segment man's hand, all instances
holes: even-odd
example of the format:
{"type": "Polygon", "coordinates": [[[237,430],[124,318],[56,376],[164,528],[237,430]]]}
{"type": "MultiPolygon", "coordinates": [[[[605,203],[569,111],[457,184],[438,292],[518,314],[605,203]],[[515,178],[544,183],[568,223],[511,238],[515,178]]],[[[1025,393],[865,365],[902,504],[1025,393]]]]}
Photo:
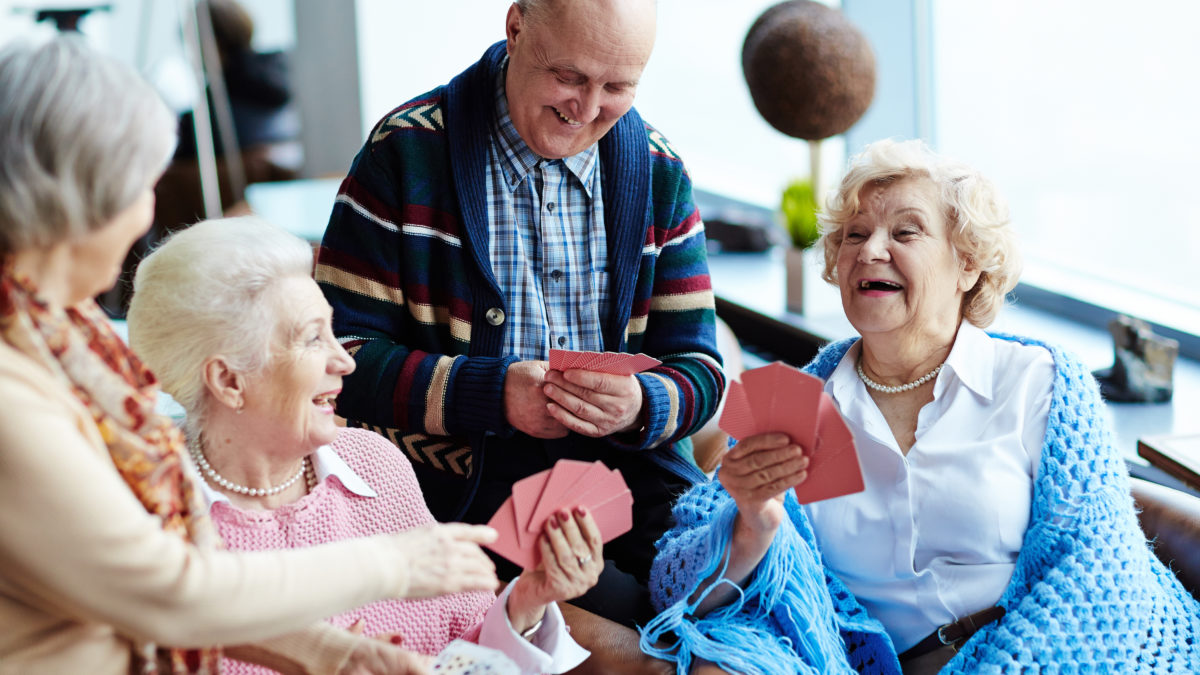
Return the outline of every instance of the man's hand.
{"type": "Polygon", "coordinates": [[[550,371],[545,375],[544,393],[551,400],[547,407],[551,416],[565,428],[589,437],[602,437],[638,429],[643,402],[642,387],[634,375],[618,375],[584,370],[572,369],[564,372],[550,371]]]}
{"type": "Polygon", "coordinates": [[[547,406],[551,403],[543,389],[548,369],[548,363],[544,361],[520,361],[512,363],[508,368],[504,384],[504,413],[508,423],[518,430],[536,438],[547,439],[565,437],[569,432],[568,428],[550,414],[547,406]]]}

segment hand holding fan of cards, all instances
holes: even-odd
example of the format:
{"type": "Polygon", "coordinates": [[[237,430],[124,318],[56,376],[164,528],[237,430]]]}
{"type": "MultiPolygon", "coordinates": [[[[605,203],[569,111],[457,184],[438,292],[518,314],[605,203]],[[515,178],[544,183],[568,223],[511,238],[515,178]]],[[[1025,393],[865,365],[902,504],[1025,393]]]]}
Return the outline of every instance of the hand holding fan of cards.
{"type": "Polygon", "coordinates": [[[597,525],[604,543],[632,529],[632,495],[619,470],[610,469],[601,462],[586,462],[562,459],[551,468],[532,475],[514,483],[511,497],[504,502],[488,524],[499,532],[497,540],[488,547],[524,569],[533,569],[538,565],[541,556],[537,541],[545,530],[548,519],[563,511],[572,512],[576,506],[584,506],[597,525]]]}
{"type": "Polygon", "coordinates": [[[831,397],[823,391],[822,381],[783,363],[776,362],[741,374],[741,381],[730,382],[724,409],[719,422],[721,429],[738,441],[767,432],[781,432],[787,434],[791,442],[800,446],[809,460],[806,478],[793,488],[798,501],[803,504],[859,492],[865,488],[852,433],[843,419],[831,397]]]}

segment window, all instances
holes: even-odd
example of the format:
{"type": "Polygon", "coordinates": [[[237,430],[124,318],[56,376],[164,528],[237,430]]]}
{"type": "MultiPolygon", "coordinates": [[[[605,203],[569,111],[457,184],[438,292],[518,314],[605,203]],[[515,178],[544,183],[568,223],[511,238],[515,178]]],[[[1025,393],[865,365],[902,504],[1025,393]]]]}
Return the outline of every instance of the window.
{"type": "Polygon", "coordinates": [[[1200,59],[1200,43],[1194,39],[1194,28],[1200,20],[1200,6],[1188,0],[1173,0],[1135,5],[1112,0],[1047,2],[1032,0],[987,3],[935,0],[930,4],[933,139],[939,150],[970,162],[995,180],[1010,202],[1014,224],[1020,233],[1026,258],[1025,282],[1191,333],[1200,333],[1200,299],[1194,271],[1200,259],[1200,212],[1194,201],[1194,154],[1200,147],[1200,126],[1194,120],[1200,97],[1194,70],[1200,59]]]}

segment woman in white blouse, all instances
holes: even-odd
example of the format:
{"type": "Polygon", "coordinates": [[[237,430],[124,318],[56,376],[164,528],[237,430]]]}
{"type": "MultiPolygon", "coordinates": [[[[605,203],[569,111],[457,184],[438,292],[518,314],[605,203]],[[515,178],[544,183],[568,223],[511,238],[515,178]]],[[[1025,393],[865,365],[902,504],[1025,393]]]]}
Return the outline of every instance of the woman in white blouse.
{"type": "MultiPolygon", "coordinates": [[[[1055,364],[1044,348],[989,337],[982,329],[991,323],[1021,268],[1002,203],[993,196],[990,185],[974,174],[971,185],[944,180],[958,175],[917,144],[884,144],[876,146],[869,162],[852,168],[824,219],[825,278],[839,287],[846,316],[862,337],[848,350],[825,384],[854,434],[866,489],[859,493],[805,505],[827,566],[836,572],[871,615],[883,622],[903,663],[915,659],[948,661],[955,651],[938,643],[932,652],[908,653],[941,626],[995,606],[1010,578],[1029,517],[1034,473],[1046,424],[1055,364]]],[[[783,490],[806,479],[804,450],[773,434],[745,439],[725,460],[720,480],[740,507],[734,559],[728,578],[748,574],[770,545],[783,514],[783,490]]]]}
{"type": "Polygon", "coordinates": [[[1149,552],[1132,509],[1124,464],[1112,443],[1094,381],[1082,364],[1052,345],[984,332],[1016,283],[1020,266],[1004,204],[990,182],[973,169],[935,154],[919,141],[880,141],[856,157],[822,217],[826,280],[839,287],[845,313],[862,338],[829,345],[805,370],[821,378],[854,435],[865,484],[864,491],[800,506],[790,488],[808,479],[809,452],[778,432],[744,438],[725,455],[716,483],[695,488],[676,505],[677,527],[661,539],[650,586],[661,613],[643,634],[647,651],[686,665],[699,658],[699,671],[721,667],[738,672],[937,672],[961,651],[949,670],[966,672],[1065,659],[1105,664],[1119,672],[1143,672],[1142,653],[1187,653],[1174,659],[1198,658],[1185,617],[1200,616],[1197,605],[1149,552]],[[1100,645],[1093,653],[1070,653],[1084,643],[1100,645]]]}

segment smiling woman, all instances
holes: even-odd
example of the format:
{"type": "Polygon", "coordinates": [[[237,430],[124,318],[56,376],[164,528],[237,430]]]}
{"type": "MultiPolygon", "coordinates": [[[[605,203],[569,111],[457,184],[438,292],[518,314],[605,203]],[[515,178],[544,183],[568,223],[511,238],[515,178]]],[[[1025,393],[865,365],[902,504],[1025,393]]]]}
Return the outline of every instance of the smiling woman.
{"type": "Polygon", "coordinates": [[[222,649],[283,668],[321,672],[361,672],[366,665],[413,666],[414,656],[393,646],[332,629],[317,619],[379,597],[426,597],[446,592],[495,587],[494,568],[476,545],[494,535],[485,528],[434,526],[290,554],[247,556],[217,549],[216,536],[197,499],[179,431],[155,412],[157,388],[154,376],[118,336],[91,297],[112,282],[129,246],[151,223],[152,188],[173,148],[175,120],[149,85],[126,66],[94,52],[76,38],[59,38],[40,45],[14,44],[0,51],[0,466],[0,670],[4,672],[214,672],[222,649]],[[331,567],[347,572],[344,577],[325,579],[331,567]]]}
{"type": "MultiPolygon", "coordinates": [[[[377,534],[416,529],[434,524],[408,459],[395,445],[372,431],[339,427],[334,414],[343,379],[355,370],[355,362],[332,333],[332,308],[311,276],[311,245],[255,217],[203,221],[173,236],[139,265],[129,315],[130,342],[161,376],[165,388],[187,411],[186,427],[192,457],[206,480],[201,487],[211,518],[229,549],[259,551],[310,546],[377,534]]],[[[590,514],[578,513],[570,517],[551,518],[539,540],[542,565],[524,571],[498,599],[492,592],[458,594],[421,603],[390,601],[361,606],[329,619],[343,629],[357,622],[367,636],[401,634],[405,648],[432,656],[461,636],[505,653],[527,673],[556,673],[575,666],[588,654],[570,638],[554,601],[575,597],[594,585],[603,562],[599,532],[590,514]]],[[[247,664],[226,659],[224,673],[260,672],[247,664]]]]}
{"type": "Polygon", "coordinates": [[[680,638],[671,655],[685,667],[698,654],[733,672],[759,672],[763,661],[793,672],[878,672],[911,675],[1017,669],[1023,664],[1073,662],[1128,672],[1167,672],[1196,663],[1200,607],[1152,554],[1136,519],[1125,466],[1112,441],[1094,379],[1071,354],[1035,339],[984,333],[1016,281],[1018,265],[1004,205],[989,180],[970,167],[935,154],[920,141],[871,143],[854,161],[823,216],[826,279],[839,286],[846,316],[862,336],[827,346],[805,370],[819,378],[853,433],[866,488],[858,493],[799,505],[791,487],[808,480],[808,461],[822,447],[800,447],[778,432],[743,438],[727,453],[715,484],[696,487],[675,508],[678,526],[662,538],[652,582],[662,614],[646,629],[646,644],[671,632],[680,638]]]}

